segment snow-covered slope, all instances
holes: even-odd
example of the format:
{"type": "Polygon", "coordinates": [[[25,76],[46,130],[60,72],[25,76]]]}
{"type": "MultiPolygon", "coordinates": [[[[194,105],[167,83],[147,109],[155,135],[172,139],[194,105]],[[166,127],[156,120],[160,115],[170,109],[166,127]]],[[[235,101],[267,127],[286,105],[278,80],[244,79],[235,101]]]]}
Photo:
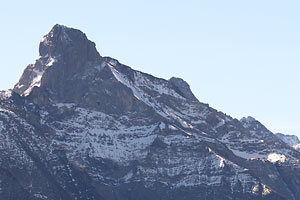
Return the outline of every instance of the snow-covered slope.
{"type": "Polygon", "coordinates": [[[11,92],[1,92],[0,111],[0,161],[2,170],[0,174],[0,199],[132,199],[176,199],[219,199],[281,199],[296,200],[300,193],[297,183],[300,181],[300,153],[278,138],[259,122],[250,117],[237,120],[198,101],[185,81],[179,78],[161,79],[133,69],[120,63],[116,59],[99,56],[94,43],[88,40],[85,34],[78,30],[56,24],[49,33],[42,38],[40,45],[40,56],[33,65],[29,65],[25,70],[20,80],[11,92]]]}

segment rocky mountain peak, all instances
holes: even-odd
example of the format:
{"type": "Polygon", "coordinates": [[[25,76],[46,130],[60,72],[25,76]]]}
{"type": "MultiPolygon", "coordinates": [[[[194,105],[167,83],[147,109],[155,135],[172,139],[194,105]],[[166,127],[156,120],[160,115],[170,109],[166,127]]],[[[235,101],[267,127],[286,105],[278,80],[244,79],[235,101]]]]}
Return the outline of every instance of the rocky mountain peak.
{"type": "Polygon", "coordinates": [[[76,89],[76,85],[86,86],[82,84],[73,80],[78,79],[83,79],[87,72],[93,67],[101,65],[102,58],[96,49],[95,43],[87,39],[86,35],[82,31],[57,24],[52,28],[50,32],[43,37],[40,43],[39,50],[39,57],[34,64],[28,65],[19,81],[12,90],[22,96],[28,96],[31,94],[31,98],[35,99],[35,102],[41,104],[48,103],[52,100],[57,101],[70,101],[70,98],[65,99],[67,93],[75,93],[71,88],[76,89]],[[31,93],[35,90],[34,94],[31,93]]]}
{"type": "Polygon", "coordinates": [[[28,66],[13,91],[0,91],[0,186],[0,199],[23,200],[60,199],[72,200],[79,199],[104,199],[108,200],[133,199],[172,199],[176,200],[193,199],[227,200],[232,199],[279,200],[296,200],[300,195],[299,183],[300,179],[300,153],[281,140],[254,118],[250,117],[237,120],[198,101],[185,81],[179,78],[163,79],[133,69],[110,57],[101,57],[96,50],[94,43],[88,40],[84,33],[78,30],[56,24],[46,36],[41,40],[39,57],[34,64],[28,66]]]}
{"type": "Polygon", "coordinates": [[[178,93],[182,96],[188,99],[193,100],[197,100],[197,99],[192,92],[188,83],[182,79],[181,78],[173,77],[170,79],[169,80],[170,86],[178,93]]]}
{"type": "Polygon", "coordinates": [[[272,133],[259,121],[253,117],[249,116],[247,117],[243,117],[240,121],[244,127],[252,130],[260,130],[265,133],[263,134],[266,136],[270,136],[274,138],[274,137],[276,138],[273,133],[272,133]]]}
{"type": "MultiPolygon", "coordinates": [[[[42,39],[40,43],[39,50],[40,55],[34,64],[28,65],[19,81],[12,90],[20,95],[31,99],[35,104],[43,106],[55,103],[72,103],[97,110],[115,113],[134,111],[154,110],[150,99],[153,94],[144,94],[146,88],[151,76],[143,76],[138,72],[120,63],[116,60],[108,57],[101,57],[97,51],[94,43],[88,39],[82,31],[61,25],[55,25],[42,39]]],[[[189,85],[182,79],[173,77],[168,81],[154,78],[159,86],[153,86],[151,90],[155,89],[154,93],[164,93],[167,91],[167,95],[182,97],[189,100],[198,101],[192,92],[189,85]]],[[[159,112],[155,107],[155,111],[159,112]]]]}
{"type": "Polygon", "coordinates": [[[39,50],[40,56],[48,57],[52,57],[61,56],[66,57],[66,59],[70,59],[71,57],[84,60],[94,61],[100,58],[100,56],[95,47],[95,43],[89,40],[85,34],[81,31],[76,29],[66,27],[66,26],[55,24],[48,34],[43,37],[40,43],[39,50]]]}

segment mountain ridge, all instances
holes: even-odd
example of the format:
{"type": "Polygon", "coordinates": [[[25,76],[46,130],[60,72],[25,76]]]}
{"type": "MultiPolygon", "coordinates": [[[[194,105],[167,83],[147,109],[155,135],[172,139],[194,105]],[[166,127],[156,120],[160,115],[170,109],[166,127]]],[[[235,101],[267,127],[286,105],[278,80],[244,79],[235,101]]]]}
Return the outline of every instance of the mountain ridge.
{"type": "Polygon", "coordinates": [[[24,194],[29,199],[193,199],[281,199],[296,200],[300,193],[297,184],[300,180],[300,170],[299,165],[300,153],[273,134],[258,121],[250,117],[237,120],[200,102],[193,94],[188,84],[180,78],[162,79],[133,69],[120,63],[116,59],[101,56],[96,49],[94,43],[88,40],[84,33],[78,30],[59,25],[55,25],[48,34],[43,37],[39,48],[40,56],[35,64],[28,66],[12,91],[0,93],[0,126],[1,148],[0,161],[4,165],[0,178],[0,197],[7,198],[13,190],[19,191],[10,199],[17,199],[24,194]],[[9,184],[3,185],[3,180],[9,184]],[[7,179],[13,175],[14,179],[7,179]]]}

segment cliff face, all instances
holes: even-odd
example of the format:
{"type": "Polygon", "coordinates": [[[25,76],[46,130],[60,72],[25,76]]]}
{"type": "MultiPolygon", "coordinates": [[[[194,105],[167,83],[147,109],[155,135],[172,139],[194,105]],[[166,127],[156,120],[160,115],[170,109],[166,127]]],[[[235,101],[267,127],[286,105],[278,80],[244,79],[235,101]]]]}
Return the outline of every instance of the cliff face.
{"type": "Polygon", "coordinates": [[[296,200],[300,195],[300,169],[299,165],[300,153],[278,138],[259,122],[251,117],[236,120],[198,101],[191,91],[189,86],[184,80],[177,78],[165,80],[132,69],[109,57],[101,57],[97,51],[94,43],[88,40],[84,33],[78,30],[56,24],[49,33],[42,38],[40,45],[40,56],[33,65],[29,65],[12,91],[4,91],[0,93],[0,199],[108,199],[165,199],[205,199],[209,200],[246,199],[279,199],[296,200]]]}

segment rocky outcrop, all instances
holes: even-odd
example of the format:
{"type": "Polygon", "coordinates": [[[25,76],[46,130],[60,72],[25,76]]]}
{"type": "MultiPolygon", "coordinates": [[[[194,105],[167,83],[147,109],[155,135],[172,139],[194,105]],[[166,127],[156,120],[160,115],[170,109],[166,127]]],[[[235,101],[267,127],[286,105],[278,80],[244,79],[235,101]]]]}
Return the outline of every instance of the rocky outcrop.
{"type": "Polygon", "coordinates": [[[190,87],[187,82],[180,78],[172,77],[169,81],[171,89],[172,88],[178,93],[184,97],[188,99],[194,100],[198,100],[197,99],[192,92],[190,88],[190,87]]]}
{"type": "Polygon", "coordinates": [[[97,51],[94,43],[88,40],[85,34],[78,30],[59,25],[55,25],[49,33],[42,38],[39,47],[39,57],[34,65],[29,65],[25,70],[19,81],[14,87],[14,91],[23,96],[27,96],[35,86],[51,90],[55,94],[60,95],[65,91],[59,91],[65,89],[64,86],[67,80],[72,79],[77,76],[75,74],[83,73],[89,65],[95,65],[101,63],[101,57],[97,51]]]}
{"type": "Polygon", "coordinates": [[[88,40],[85,34],[78,30],[59,25],[55,25],[49,33],[42,38],[39,50],[40,56],[34,65],[29,65],[25,70],[20,80],[12,90],[20,95],[28,97],[31,101],[40,106],[47,106],[53,103],[73,103],[81,106],[112,113],[119,113],[131,111],[138,111],[142,112],[150,109],[138,101],[132,94],[131,90],[119,82],[111,70],[113,59],[103,59],[96,50],[94,43],[88,40]]]}
{"type": "Polygon", "coordinates": [[[287,135],[280,133],[276,133],[275,135],[284,142],[295,149],[299,151],[300,151],[300,141],[297,136],[293,135],[287,135]]]}

